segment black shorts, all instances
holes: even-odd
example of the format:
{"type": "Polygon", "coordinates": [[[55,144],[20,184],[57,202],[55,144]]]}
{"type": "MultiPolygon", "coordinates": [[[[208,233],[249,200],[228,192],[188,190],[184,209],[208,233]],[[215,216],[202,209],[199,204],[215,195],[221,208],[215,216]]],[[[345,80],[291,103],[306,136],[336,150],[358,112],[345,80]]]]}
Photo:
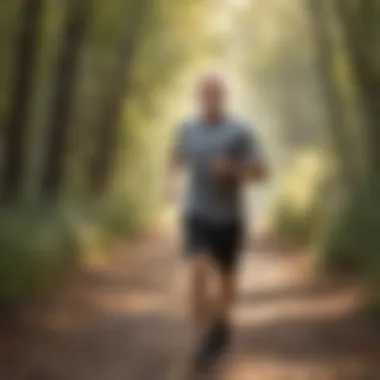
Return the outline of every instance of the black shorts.
{"type": "Polygon", "coordinates": [[[244,228],[241,220],[236,220],[226,223],[216,223],[199,216],[189,216],[185,218],[184,234],[186,251],[188,255],[192,257],[197,254],[202,253],[208,254],[219,267],[224,271],[229,272],[233,271],[237,263],[239,257],[239,253],[242,247],[243,233],[244,228]]]}

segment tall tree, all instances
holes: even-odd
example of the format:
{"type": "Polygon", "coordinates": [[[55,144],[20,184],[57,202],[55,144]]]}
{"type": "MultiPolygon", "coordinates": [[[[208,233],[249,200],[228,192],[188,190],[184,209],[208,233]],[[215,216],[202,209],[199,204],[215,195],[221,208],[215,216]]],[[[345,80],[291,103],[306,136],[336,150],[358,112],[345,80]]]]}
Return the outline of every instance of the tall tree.
{"type": "MultiPolygon", "coordinates": [[[[350,136],[347,115],[349,111],[346,101],[343,96],[343,92],[341,82],[337,78],[337,62],[342,63],[347,57],[342,56],[343,49],[338,51],[337,46],[342,43],[336,36],[337,25],[332,26],[331,10],[331,2],[323,0],[308,0],[312,28],[314,37],[316,42],[318,62],[322,79],[322,85],[326,101],[329,107],[330,123],[330,128],[332,139],[338,160],[342,183],[347,185],[349,189],[356,184],[359,179],[359,173],[356,153],[353,147],[353,142],[350,136]]],[[[344,78],[348,81],[352,78],[344,78]]]]}
{"type": "Polygon", "coordinates": [[[349,44],[349,54],[355,73],[363,107],[365,111],[367,126],[366,124],[368,146],[369,160],[371,175],[377,175],[380,162],[380,152],[378,148],[380,141],[380,130],[378,126],[380,119],[380,69],[378,61],[378,48],[380,41],[380,29],[379,25],[380,11],[380,5],[377,0],[355,1],[334,0],[346,37],[349,44]]]}
{"type": "Polygon", "coordinates": [[[16,47],[15,72],[15,82],[13,87],[12,100],[10,106],[9,119],[6,125],[4,140],[4,165],[2,189],[2,200],[7,201],[15,199],[19,196],[23,172],[23,167],[25,156],[26,135],[28,124],[28,120],[31,103],[31,97],[33,82],[34,69],[36,54],[36,46],[38,38],[39,25],[42,17],[43,5],[43,0],[24,0],[21,12],[19,34],[16,47]]]}
{"type": "Polygon", "coordinates": [[[90,186],[92,191],[97,194],[103,193],[106,189],[109,181],[113,159],[113,154],[116,148],[117,134],[123,101],[128,90],[130,78],[131,78],[130,72],[134,61],[135,52],[143,34],[145,26],[144,20],[146,20],[152,0],[147,0],[143,1],[139,0],[135,0],[128,9],[128,13],[126,19],[126,25],[123,31],[116,59],[112,68],[110,79],[108,83],[108,92],[105,102],[102,116],[99,121],[97,129],[97,136],[95,144],[94,154],[90,163],[90,186]]]}
{"type": "Polygon", "coordinates": [[[62,41],[61,51],[56,73],[56,84],[55,95],[53,99],[51,120],[49,125],[48,148],[45,171],[43,175],[42,192],[45,196],[49,198],[57,196],[64,176],[65,156],[67,141],[67,134],[72,114],[76,92],[77,78],[81,55],[85,34],[90,16],[93,0],[68,0],[67,16],[62,41]]]}

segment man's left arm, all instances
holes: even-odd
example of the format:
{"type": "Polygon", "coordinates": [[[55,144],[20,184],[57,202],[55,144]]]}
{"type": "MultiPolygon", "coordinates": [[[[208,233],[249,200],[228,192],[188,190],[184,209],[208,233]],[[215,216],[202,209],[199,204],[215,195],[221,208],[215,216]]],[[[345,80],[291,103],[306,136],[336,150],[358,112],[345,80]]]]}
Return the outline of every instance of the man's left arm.
{"type": "Polygon", "coordinates": [[[268,174],[266,165],[261,148],[255,134],[249,128],[245,128],[239,135],[234,146],[234,154],[229,157],[220,157],[216,159],[213,166],[214,172],[218,177],[231,178],[243,182],[259,182],[265,180],[268,174]]]}
{"type": "Polygon", "coordinates": [[[267,176],[267,167],[261,146],[255,133],[249,128],[245,128],[242,133],[239,141],[238,158],[237,162],[232,165],[236,167],[231,169],[236,172],[236,176],[243,181],[252,182],[259,182],[265,180],[267,176]]]}

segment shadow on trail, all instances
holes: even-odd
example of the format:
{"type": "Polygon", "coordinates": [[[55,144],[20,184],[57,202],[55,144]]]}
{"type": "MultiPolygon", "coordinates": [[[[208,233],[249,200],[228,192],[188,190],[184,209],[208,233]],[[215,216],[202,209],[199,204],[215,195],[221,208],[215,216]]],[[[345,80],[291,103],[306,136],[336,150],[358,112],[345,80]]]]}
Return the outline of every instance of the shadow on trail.
{"type": "Polygon", "coordinates": [[[0,367],[1,378],[9,380],[37,378],[41,380],[91,379],[95,380],[116,379],[134,379],[145,380],[164,379],[181,358],[183,340],[177,338],[184,335],[184,322],[176,318],[171,318],[167,315],[154,312],[118,313],[113,313],[106,310],[99,310],[93,318],[88,318],[84,321],[67,321],[68,326],[59,326],[48,328],[42,326],[36,327],[25,334],[15,356],[4,355],[0,367]]]}
{"type": "Polygon", "coordinates": [[[236,333],[236,340],[235,355],[241,355],[246,358],[254,358],[255,362],[261,359],[291,364],[315,367],[326,367],[326,372],[330,371],[336,375],[332,377],[326,377],[326,379],[347,380],[376,380],[380,378],[380,331],[376,330],[365,324],[357,313],[334,316],[323,315],[302,317],[298,316],[277,319],[252,326],[239,327],[236,333]]]}
{"type": "MultiPolygon", "coordinates": [[[[0,372],[4,379],[74,380],[85,379],[101,380],[116,379],[162,380],[166,379],[187,380],[218,380],[224,378],[222,369],[210,371],[205,375],[194,374],[190,371],[174,377],[179,362],[184,359],[184,348],[189,337],[186,333],[187,326],[181,319],[154,312],[137,312],[135,315],[98,310],[96,316],[83,325],[52,329],[42,327],[36,328],[24,337],[23,348],[13,360],[1,363],[0,372]]],[[[378,363],[379,355],[378,344],[380,336],[368,336],[365,331],[358,330],[357,320],[354,315],[339,317],[289,318],[247,327],[238,327],[236,334],[236,344],[232,358],[223,363],[222,367],[234,366],[240,355],[256,361],[260,358],[290,362],[316,363],[328,366],[338,362],[348,363],[366,361],[365,369],[359,369],[353,374],[351,369],[347,369],[347,373],[339,372],[339,379],[351,380],[378,379],[379,371],[378,363]]]]}
{"type": "Polygon", "coordinates": [[[172,269],[171,266],[172,260],[158,257],[158,258],[153,257],[148,260],[144,260],[140,263],[136,263],[129,271],[127,276],[125,272],[129,268],[116,268],[116,270],[109,270],[109,273],[89,271],[82,275],[83,281],[86,287],[96,291],[97,290],[106,290],[113,291],[131,289],[145,291],[159,290],[163,288],[167,285],[167,279],[170,278],[172,269]],[[143,271],[144,277],[140,276],[143,271]]]}
{"type": "Polygon", "coordinates": [[[297,361],[301,360],[322,362],[326,360],[345,358],[355,356],[369,355],[374,358],[380,359],[380,331],[376,332],[362,323],[356,314],[339,316],[327,316],[290,317],[252,326],[240,327],[237,332],[238,350],[248,355],[261,356],[279,357],[288,361],[297,361]]]}
{"type": "Polygon", "coordinates": [[[204,375],[195,374],[188,367],[193,339],[186,315],[184,297],[181,291],[180,257],[171,240],[165,241],[148,241],[127,254],[118,255],[108,264],[101,268],[85,271],[76,284],[72,284],[64,295],[57,296],[49,306],[32,318],[24,318],[25,325],[16,327],[0,343],[0,379],[11,380],[218,380],[291,380],[326,380],[322,377],[298,377],[287,371],[286,365],[325,368],[336,372],[336,377],[325,377],[329,380],[378,380],[380,376],[380,333],[364,322],[353,312],[353,308],[338,308],[334,303],[342,288],[321,282],[300,282],[292,280],[276,281],[275,277],[268,280],[267,273],[274,270],[276,276],[293,268],[293,263],[286,262],[274,252],[247,255],[248,268],[262,268],[264,283],[251,281],[254,277],[250,269],[243,274],[247,287],[239,299],[239,308],[246,322],[238,321],[234,335],[234,343],[230,352],[218,366],[204,375]],[[277,367],[281,377],[268,377],[255,370],[262,363],[270,363],[270,367],[277,367]],[[253,364],[245,375],[238,369],[247,362],[253,364]]]}
{"type": "Polygon", "coordinates": [[[271,303],[292,301],[306,301],[310,302],[314,299],[319,299],[323,297],[331,297],[338,294],[348,286],[352,286],[354,284],[350,281],[342,282],[332,284],[328,282],[321,283],[313,282],[304,284],[302,287],[298,284],[293,285],[276,287],[264,290],[253,290],[250,292],[245,292],[239,296],[239,303],[257,305],[264,303],[271,303]]]}

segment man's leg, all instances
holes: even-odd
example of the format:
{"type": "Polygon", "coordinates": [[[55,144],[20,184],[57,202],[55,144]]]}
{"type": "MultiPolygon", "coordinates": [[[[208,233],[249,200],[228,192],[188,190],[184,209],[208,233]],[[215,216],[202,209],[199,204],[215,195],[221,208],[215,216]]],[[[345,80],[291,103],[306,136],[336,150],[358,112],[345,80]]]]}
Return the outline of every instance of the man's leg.
{"type": "Polygon", "coordinates": [[[214,347],[212,339],[213,331],[210,327],[210,303],[208,298],[209,286],[214,274],[215,268],[214,261],[208,249],[212,245],[213,239],[212,230],[207,222],[198,218],[189,218],[187,225],[187,240],[190,259],[190,282],[189,286],[190,294],[190,301],[195,331],[195,340],[197,344],[195,355],[195,365],[201,368],[206,365],[213,356],[214,352],[214,347]]]}
{"type": "Polygon", "coordinates": [[[213,254],[215,265],[217,278],[218,292],[218,303],[213,327],[211,335],[212,346],[217,353],[222,348],[228,343],[231,323],[232,321],[232,311],[237,289],[236,272],[241,245],[242,235],[241,225],[238,223],[231,223],[231,225],[227,225],[218,229],[214,239],[213,254]]]}
{"type": "MultiPolygon", "coordinates": [[[[229,324],[232,316],[232,310],[235,299],[237,289],[236,276],[236,271],[232,268],[223,268],[220,263],[216,262],[215,259],[207,258],[206,262],[204,262],[205,268],[205,276],[207,280],[212,278],[214,280],[216,293],[213,301],[214,309],[209,315],[212,314],[213,320],[208,320],[209,324],[218,321],[223,321],[229,324]]],[[[209,306],[210,308],[211,300],[207,300],[209,306]]]]}
{"type": "Polygon", "coordinates": [[[226,342],[231,311],[234,299],[236,289],[234,264],[236,260],[237,252],[238,235],[234,227],[227,226],[225,228],[218,226],[211,226],[201,220],[192,220],[188,229],[189,233],[192,262],[191,273],[191,282],[190,287],[194,321],[198,330],[197,334],[201,339],[199,350],[197,354],[198,364],[202,365],[206,363],[223,347],[226,342]],[[207,297],[209,281],[213,278],[216,278],[217,290],[217,314],[212,315],[217,319],[210,321],[209,307],[210,303],[207,297]],[[209,253],[205,248],[209,247],[209,253]]]}
{"type": "Polygon", "coordinates": [[[236,276],[234,271],[220,271],[218,285],[219,283],[219,320],[225,324],[230,325],[231,319],[232,310],[235,299],[237,289],[236,276]]]}
{"type": "Polygon", "coordinates": [[[207,301],[208,285],[210,273],[210,266],[206,251],[208,234],[207,227],[202,219],[191,216],[186,218],[186,226],[185,230],[187,243],[187,249],[190,261],[189,296],[190,307],[194,325],[198,331],[195,332],[203,334],[208,318],[207,301]]]}
{"type": "MultiPolygon", "coordinates": [[[[210,314],[209,309],[210,302],[205,297],[201,299],[201,303],[194,302],[196,308],[197,324],[201,332],[200,336],[201,340],[197,357],[198,365],[203,366],[207,366],[226,346],[229,342],[231,315],[233,303],[235,298],[236,287],[234,271],[228,270],[223,270],[218,263],[214,263],[210,266],[207,260],[201,268],[205,270],[200,272],[203,276],[202,288],[198,288],[196,281],[199,281],[201,277],[194,277],[196,293],[194,294],[205,296],[207,293],[201,293],[202,290],[207,292],[207,280],[210,279],[210,273],[215,278],[217,287],[216,301],[215,305],[216,309],[213,310],[212,319],[209,319],[210,314]]],[[[196,298],[198,302],[201,298],[196,298]]]]}
{"type": "Polygon", "coordinates": [[[193,320],[195,326],[200,333],[203,333],[207,326],[209,314],[208,316],[207,299],[208,285],[210,274],[210,265],[205,254],[199,253],[194,255],[194,257],[191,263],[190,286],[190,298],[193,320]]]}

